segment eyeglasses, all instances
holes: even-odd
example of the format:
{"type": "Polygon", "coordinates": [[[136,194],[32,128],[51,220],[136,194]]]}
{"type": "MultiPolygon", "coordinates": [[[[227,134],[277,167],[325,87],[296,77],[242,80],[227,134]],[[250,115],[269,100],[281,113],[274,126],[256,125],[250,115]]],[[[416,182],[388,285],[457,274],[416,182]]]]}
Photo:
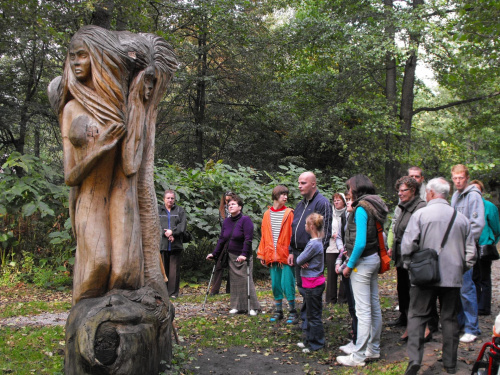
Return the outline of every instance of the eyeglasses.
{"type": "Polygon", "coordinates": [[[403,193],[412,189],[409,188],[405,188],[407,189],[399,189],[399,193],[403,193]]]}

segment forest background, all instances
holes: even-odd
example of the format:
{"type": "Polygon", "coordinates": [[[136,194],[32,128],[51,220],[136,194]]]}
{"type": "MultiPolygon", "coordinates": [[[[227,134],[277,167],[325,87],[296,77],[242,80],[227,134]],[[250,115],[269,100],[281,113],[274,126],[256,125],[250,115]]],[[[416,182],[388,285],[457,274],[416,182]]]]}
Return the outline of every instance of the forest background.
{"type": "Polygon", "coordinates": [[[387,202],[395,204],[394,183],[410,164],[422,167],[428,178],[440,175],[449,177],[449,167],[457,163],[467,163],[474,178],[482,179],[493,196],[500,190],[499,73],[500,2],[493,0],[362,0],[262,0],[150,0],[94,1],[2,0],[0,7],[0,250],[1,273],[0,284],[22,281],[59,288],[70,286],[75,245],[68,218],[67,193],[63,178],[61,137],[57,118],[50,108],[46,92],[47,84],[61,72],[70,38],[82,25],[94,24],[114,30],[156,33],[171,42],[181,63],[166,97],[162,102],[156,130],[156,178],[159,201],[165,188],[177,189],[178,203],[187,210],[189,227],[194,236],[184,255],[185,283],[208,277],[204,256],[212,250],[219,231],[218,204],[224,190],[237,191],[245,201],[244,213],[252,217],[256,226],[254,249],[258,245],[260,219],[270,201],[271,188],[282,182],[291,189],[290,206],[294,206],[300,198],[295,182],[302,171],[315,170],[321,191],[328,197],[335,191],[343,191],[345,178],[361,172],[370,176],[387,202]]]}

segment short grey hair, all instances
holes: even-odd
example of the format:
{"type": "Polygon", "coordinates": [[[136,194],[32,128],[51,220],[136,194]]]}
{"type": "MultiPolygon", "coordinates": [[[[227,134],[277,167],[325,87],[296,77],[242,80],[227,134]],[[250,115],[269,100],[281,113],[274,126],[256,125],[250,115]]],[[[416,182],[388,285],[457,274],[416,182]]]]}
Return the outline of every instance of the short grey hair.
{"type": "Polygon", "coordinates": [[[444,198],[445,200],[448,196],[450,191],[450,185],[448,181],[444,178],[442,177],[432,178],[427,184],[426,187],[426,191],[433,191],[438,195],[444,198]]]}

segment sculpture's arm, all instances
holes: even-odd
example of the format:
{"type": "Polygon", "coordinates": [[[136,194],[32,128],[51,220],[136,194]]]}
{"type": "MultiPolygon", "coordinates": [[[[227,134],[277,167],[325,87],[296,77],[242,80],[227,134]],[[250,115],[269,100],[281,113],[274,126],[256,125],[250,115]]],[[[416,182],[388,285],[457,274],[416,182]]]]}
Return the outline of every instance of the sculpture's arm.
{"type": "Polygon", "coordinates": [[[114,147],[115,147],[120,138],[125,134],[126,130],[123,124],[113,123],[96,140],[95,148],[79,162],[76,162],[74,154],[75,150],[73,145],[69,139],[69,130],[73,117],[70,111],[65,111],[63,118],[63,127],[62,131],[64,159],[65,183],[69,186],[79,186],[83,180],[90,172],[103,155],[114,147]]]}

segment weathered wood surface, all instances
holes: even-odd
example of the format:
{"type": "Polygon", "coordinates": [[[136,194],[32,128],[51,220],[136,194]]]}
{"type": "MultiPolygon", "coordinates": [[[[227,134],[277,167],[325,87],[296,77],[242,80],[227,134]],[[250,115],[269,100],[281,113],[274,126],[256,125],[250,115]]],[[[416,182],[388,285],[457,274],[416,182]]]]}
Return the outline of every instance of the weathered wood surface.
{"type": "Polygon", "coordinates": [[[148,290],[147,296],[154,292],[158,311],[165,311],[165,317],[174,315],[168,313],[170,304],[159,262],[160,230],[153,176],[154,158],[155,125],[159,103],[177,66],[175,54],[165,40],[152,34],[134,34],[127,32],[114,32],[94,26],[86,26],[79,30],[71,40],[62,77],[56,78],[49,86],[49,97],[53,108],[58,113],[63,141],[65,183],[70,186],[70,214],[77,243],[73,285],[73,306],[67,329],[74,328],[68,339],[66,361],[66,374],[88,373],[88,365],[100,374],[150,373],[146,369],[155,370],[161,360],[170,359],[171,337],[171,321],[154,314],[150,316],[131,303],[129,293],[148,290]],[[133,362],[121,353],[129,350],[139,355],[133,362]],[[99,338],[97,343],[79,335],[88,335],[90,331],[99,338]],[[112,302],[111,308],[103,308],[101,298],[112,302]],[[103,312],[97,315],[90,313],[92,304],[103,312]],[[101,360],[109,364],[104,370],[101,360]],[[143,364],[137,358],[147,358],[143,364]],[[84,367],[77,370],[76,363],[84,367]],[[82,331],[78,326],[88,327],[82,331]]]}
{"type": "Polygon", "coordinates": [[[166,306],[159,295],[151,288],[146,287],[136,291],[114,290],[104,296],[96,298],[84,299],[72,308],[66,326],[65,373],[77,375],[92,374],[157,374],[164,370],[165,364],[171,362],[173,305],[166,306]]]}

